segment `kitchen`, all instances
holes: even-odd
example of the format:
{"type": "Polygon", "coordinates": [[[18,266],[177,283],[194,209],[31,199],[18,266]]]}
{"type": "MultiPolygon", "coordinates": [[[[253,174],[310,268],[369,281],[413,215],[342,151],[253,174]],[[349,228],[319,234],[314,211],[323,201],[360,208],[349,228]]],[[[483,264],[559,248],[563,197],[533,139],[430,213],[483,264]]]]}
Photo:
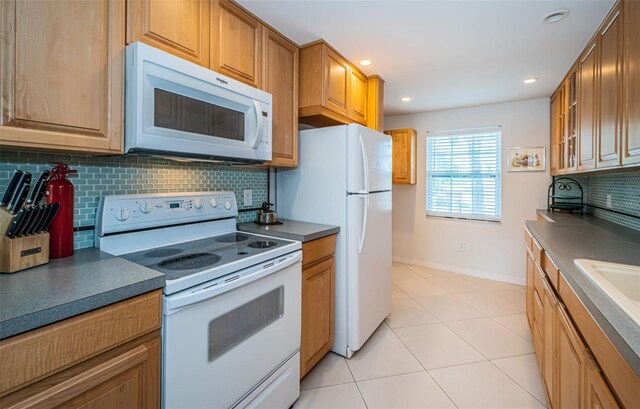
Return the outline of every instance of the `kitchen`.
{"type": "Polygon", "coordinates": [[[0,406],[225,407],[635,407],[640,406],[640,314],[638,304],[640,154],[637,67],[640,6],[635,1],[561,2],[373,2],[367,11],[357,2],[282,2],[239,1],[19,1],[0,4],[3,116],[0,125],[0,190],[3,194],[0,291],[0,406]],[[367,29],[367,36],[356,35],[347,23],[357,10],[373,21],[413,22],[405,30],[367,29]],[[440,44],[393,45],[410,37],[443,32],[452,34],[440,44]],[[504,21],[504,27],[474,33],[483,20],[504,21]],[[517,52],[523,41],[531,41],[530,57],[517,52]],[[467,62],[479,63],[467,70],[443,69],[467,62]],[[419,30],[423,16],[440,16],[419,30]],[[470,30],[453,35],[456,21],[470,30]]]}

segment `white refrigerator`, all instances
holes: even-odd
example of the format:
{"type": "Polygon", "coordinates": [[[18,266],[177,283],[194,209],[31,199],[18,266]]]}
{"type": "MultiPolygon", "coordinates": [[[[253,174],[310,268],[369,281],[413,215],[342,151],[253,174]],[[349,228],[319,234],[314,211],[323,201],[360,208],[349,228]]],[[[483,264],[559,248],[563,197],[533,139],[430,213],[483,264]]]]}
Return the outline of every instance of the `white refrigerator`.
{"type": "Polygon", "coordinates": [[[299,167],[291,170],[278,170],[276,177],[276,202],[279,218],[340,226],[341,230],[337,237],[335,281],[335,322],[333,351],[348,358],[363,345],[391,310],[391,225],[392,221],[391,170],[391,137],[359,125],[355,124],[299,131],[299,167]]]}

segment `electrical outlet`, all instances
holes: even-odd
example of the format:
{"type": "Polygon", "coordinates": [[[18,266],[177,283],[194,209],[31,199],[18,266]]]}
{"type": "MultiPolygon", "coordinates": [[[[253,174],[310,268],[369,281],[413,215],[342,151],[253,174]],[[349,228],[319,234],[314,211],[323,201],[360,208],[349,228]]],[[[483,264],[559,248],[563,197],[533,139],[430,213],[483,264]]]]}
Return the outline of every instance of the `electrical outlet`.
{"type": "Polygon", "coordinates": [[[607,194],[606,197],[606,207],[608,208],[612,208],[612,196],[609,194],[607,194]]]}
{"type": "Polygon", "coordinates": [[[459,242],[458,249],[459,252],[464,252],[466,248],[466,243],[464,241],[460,241],[462,242],[459,242]]]}
{"type": "Polygon", "coordinates": [[[251,206],[252,204],[252,190],[250,189],[245,189],[243,192],[243,205],[246,206],[251,206]]]}

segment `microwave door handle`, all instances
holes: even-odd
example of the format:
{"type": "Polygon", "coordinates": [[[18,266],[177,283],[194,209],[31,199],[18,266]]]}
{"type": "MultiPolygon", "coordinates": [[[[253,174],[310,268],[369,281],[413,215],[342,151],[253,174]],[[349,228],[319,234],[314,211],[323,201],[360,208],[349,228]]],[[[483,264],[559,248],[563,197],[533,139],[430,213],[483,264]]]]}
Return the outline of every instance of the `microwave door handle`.
{"type": "Polygon", "coordinates": [[[253,149],[257,149],[258,146],[261,141],[262,131],[263,128],[261,124],[262,120],[262,111],[261,106],[259,102],[253,99],[253,104],[255,112],[256,126],[255,138],[253,142],[253,149]]]}

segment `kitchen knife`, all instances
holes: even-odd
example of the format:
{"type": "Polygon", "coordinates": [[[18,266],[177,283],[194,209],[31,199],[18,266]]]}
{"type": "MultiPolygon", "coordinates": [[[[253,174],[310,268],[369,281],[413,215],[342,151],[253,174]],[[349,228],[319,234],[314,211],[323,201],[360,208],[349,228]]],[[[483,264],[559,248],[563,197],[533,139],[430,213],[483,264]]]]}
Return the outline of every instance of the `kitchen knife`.
{"type": "Polygon", "coordinates": [[[23,172],[20,176],[17,183],[12,195],[11,199],[9,201],[7,206],[7,210],[10,211],[14,210],[13,214],[19,210],[19,206],[17,209],[15,205],[23,191],[24,185],[29,185],[31,180],[31,174],[28,172],[23,172]]]}
{"type": "Polygon", "coordinates": [[[13,174],[0,200],[0,207],[6,207],[9,203],[19,182],[21,179],[24,172],[21,170],[16,169],[13,174]]]}
{"type": "Polygon", "coordinates": [[[37,205],[44,195],[45,194],[46,186],[50,174],[50,170],[46,170],[41,173],[38,179],[34,184],[28,199],[27,198],[26,204],[31,205],[37,205]]]}
{"type": "Polygon", "coordinates": [[[43,227],[43,231],[48,231],[48,230],[56,215],[58,211],[60,206],[60,202],[56,202],[55,204],[49,206],[51,207],[51,208],[43,227]]]}
{"type": "Polygon", "coordinates": [[[24,210],[25,214],[22,222],[17,228],[15,232],[15,237],[22,237],[24,234],[32,219],[33,215],[33,207],[25,207],[19,210],[24,210]]]}
{"type": "Polygon", "coordinates": [[[41,216],[37,226],[35,228],[35,233],[42,233],[44,230],[45,225],[51,212],[53,208],[53,204],[46,204],[48,205],[43,205],[42,215],[41,216]]]}
{"type": "Polygon", "coordinates": [[[27,235],[31,235],[39,232],[39,226],[42,224],[45,214],[46,205],[39,205],[34,207],[35,214],[32,216],[32,220],[30,225],[27,229],[25,233],[27,235]]]}
{"type": "Polygon", "coordinates": [[[26,213],[26,208],[25,210],[24,208],[19,210],[17,214],[14,218],[7,231],[6,234],[9,238],[14,237],[16,230],[18,230],[24,219],[24,217],[26,213]]]}
{"type": "Polygon", "coordinates": [[[23,178],[23,183],[21,184],[12,201],[8,206],[7,210],[12,214],[16,214],[21,208],[27,196],[30,189],[29,182],[25,183],[23,178]]]}

